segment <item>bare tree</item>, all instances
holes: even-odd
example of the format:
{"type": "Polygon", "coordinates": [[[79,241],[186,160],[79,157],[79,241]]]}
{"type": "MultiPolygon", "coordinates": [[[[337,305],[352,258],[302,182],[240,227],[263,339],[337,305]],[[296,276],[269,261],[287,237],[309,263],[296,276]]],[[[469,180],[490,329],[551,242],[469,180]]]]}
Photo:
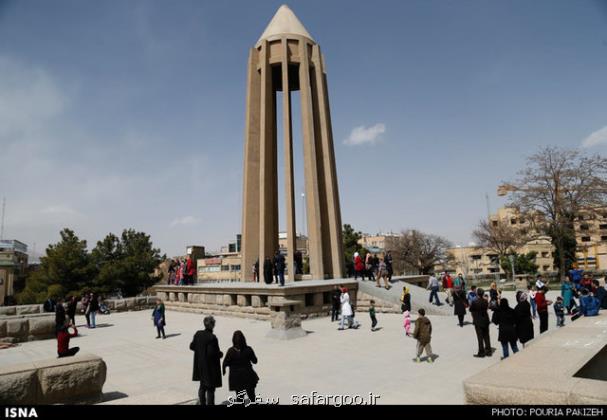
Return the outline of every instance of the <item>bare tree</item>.
{"type": "Polygon", "coordinates": [[[499,220],[500,219],[491,221],[481,220],[476,228],[473,232],[473,238],[479,245],[492,251],[502,257],[512,254],[527,241],[527,231],[520,228],[515,228],[510,225],[509,221],[499,220]]]}
{"type": "Polygon", "coordinates": [[[446,239],[437,235],[427,234],[414,229],[410,229],[402,232],[401,236],[398,241],[397,250],[398,255],[405,267],[415,270],[419,274],[427,274],[433,271],[434,266],[441,263],[446,263],[448,259],[447,249],[451,247],[451,243],[446,239]]]}
{"type": "Polygon", "coordinates": [[[512,191],[510,204],[523,213],[541,212],[546,218],[543,231],[551,237],[555,249],[561,278],[566,270],[566,253],[571,254],[571,246],[575,254],[575,236],[573,222],[576,216],[584,209],[594,209],[605,206],[607,195],[607,160],[599,155],[588,156],[575,149],[565,149],[554,147],[545,147],[527,159],[527,166],[518,173],[518,178],[514,182],[501,185],[497,192],[500,196],[512,191]]]}

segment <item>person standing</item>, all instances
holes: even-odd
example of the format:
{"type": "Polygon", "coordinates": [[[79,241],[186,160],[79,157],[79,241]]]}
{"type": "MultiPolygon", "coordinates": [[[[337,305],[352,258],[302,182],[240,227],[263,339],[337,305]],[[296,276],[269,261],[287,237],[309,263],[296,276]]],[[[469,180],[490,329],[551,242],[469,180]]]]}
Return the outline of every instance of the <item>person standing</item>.
{"type": "Polygon", "coordinates": [[[427,289],[431,290],[430,291],[429,302],[432,303],[432,300],[434,296],[436,306],[440,306],[440,301],[438,295],[439,286],[439,282],[437,278],[432,274],[429,277],[427,289]]]}
{"type": "Polygon", "coordinates": [[[259,274],[259,258],[257,258],[253,266],[253,280],[254,282],[258,282],[260,281],[259,274]]]}
{"type": "Polygon", "coordinates": [[[425,349],[428,363],[433,363],[433,354],[431,344],[432,325],[429,319],[425,315],[425,310],[421,307],[418,311],[419,315],[415,322],[415,328],[412,336],[417,340],[417,352],[415,361],[418,363],[421,362],[421,355],[425,349]]]}
{"type": "Polygon", "coordinates": [[[472,285],[470,290],[467,294],[466,297],[468,302],[468,306],[470,306],[474,300],[476,300],[478,297],[476,287],[476,285],[472,285]]]}
{"type": "Polygon", "coordinates": [[[444,292],[447,294],[446,301],[450,306],[454,306],[453,305],[452,295],[453,281],[451,277],[448,272],[445,272],[442,278],[442,283],[444,292]]]}
{"type": "Polygon", "coordinates": [[[194,351],[193,368],[193,381],[200,381],[199,396],[200,405],[214,405],[215,401],[215,390],[222,386],[222,374],[220,361],[223,356],[219,346],[217,337],[213,333],[215,325],[215,320],[212,316],[208,316],[203,319],[204,329],[196,332],[190,345],[190,350],[194,351]]]}
{"type": "Polygon", "coordinates": [[[385,262],[383,260],[379,260],[378,267],[376,273],[376,287],[382,287],[380,283],[380,279],[383,279],[385,289],[388,290],[390,289],[390,286],[388,282],[388,276],[385,262]]]}
{"type": "Polygon", "coordinates": [[[495,310],[498,308],[499,304],[499,300],[501,295],[501,291],[499,290],[498,290],[496,282],[492,282],[490,286],[489,294],[490,298],[489,303],[489,307],[491,310],[495,310]]]}
{"type": "Polygon", "coordinates": [[[369,314],[371,319],[372,324],[371,327],[371,331],[375,331],[375,328],[378,322],[376,316],[375,302],[374,300],[370,300],[369,314]]]}
{"type": "Polygon", "coordinates": [[[468,306],[468,304],[465,293],[462,289],[454,291],[453,295],[454,309],[454,315],[457,315],[460,328],[464,326],[464,318],[466,314],[466,309],[468,306]]]}
{"type": "Polygon", "coordinates": [[[170,285],[174,285],[175,283],[175,275],[176,264],[174,259],[171,259],[168,268],[168,280],[167,284],[170,285]]]}
{"type": "Polygon", "coordinates": [[[404,319],[403,326],[405,330],[406,336],[411,336],[410,327],[411,329],[410,310],[409,312],[408,310],[403,313],[404,319]]]}
{"type": "Polygon", "coordinates": [[[470,312],[472,316],[478,342],[478,352],[473,356],[481,358],[492,356],[493,351],[491,346],[490,339],[489,328],[490,322],[487,310],[489,305],[482,288],[477,289],[477,299],[474,300],[470,306],[470,312]]]}
{"type": "Polygon", "coordinates": [[[387,251],[387,252],[384,258],[386,269],[388,281],[389,282],[391,281],[393,274],[393,258],[391,254],[391,251],[387,251]]]}
{"type": "Polygon", "coordinates": [[[264,281],[267,285],[272,284],[273,280],[273,265],[271,259],[267,256],[266,255],[263,266],[264,281]]]}
{"type": "Polygon", "coordinates": [[[370,281],[374,281],[375,279],[373,275],[373,257],[371,253],[369,252],[368,251],[365,257],[365,269],[367,273],[367,276],[370,281]]]}
{"type": "Polygon", "coordinates": [[[161,337],[161,334],[163,339],[166,339],[164,328],[166,324],[165,317],[165,307],[161,299],[157,297],[156,301],[156,305],[153,311],[152,316],[154,323],[155,328],[156,326],[157,332],[157,339],[161,337]]]}
{"type": "Polygon", "coordinates": [[[90,316],[89,312],[90,294],[86,292],[85,292],[81,300],[82,310],[84,313],[87,325],[87,328],[90,328],[90,316]]]}
{"type": "Polygon", "coordinates": [[[538,315],[540,319],[540,334],[548,330],[548,306],[552,304],[552,301],[546,299],[545,294],[547,291],[545,287],[541,288],[536,294],[535,299],[537,310],[538,315]]]}
{"type": "Polygon", "coordinates": [[[511,347],[513,354],[519,351],[516,341],[517,341],[516,328],[516,315],[514,310],[510,307],[506,298],[502,298],[500,301],[499,306],[496,310],[494,323],[497,325],[499,330],[498,335],[498,340],[502,347],[503,356],[502,360],[509,357],[509,346],[511,347]]]}
{"type": "Polygon", "coordinates": [[[518,302],[514,309],[516,320],[516,332],[518,339],[524,347],[526,343],[534,338],[534,330],[529,299],[527,293],[523,292],[517,292],[517,299],[518,302]]]}
{"type": "Polygon", "coordinates": [[[377,279],[378,275],[380,262],[378,257],[377,254],[374,254],[371,260],[372,264],[372,271],[375,278],[377,279]]]}
{"type": "Polygon", "coordinates": [[[281,254],[280,251],[276,251],[276,253],[274,259],[274,264],[276,271],[277,278],[277,282],[279,282],[280,286],[284,286],[285,280],[285,259],[284,255],[281,254]]]}
{"type": "Polygon", "coordinates": [[[400,300],[401,302],[401,312],[403,313],[407,311],[411,312],[411,296],[409,290],[405,285],[401,294],[400,300]]]}
{"type": "Polygon", "coordinates": [[[69,332],[69,328],[70,324],[66,323],[59,330],[57,333],[58,347],[58,357],[60,358],[74,356],[80,349],[77,347],[69,348],[70,339],[77,336],[78,332],[74,324],[70,326],[73,328],[74,332],[72,333],[69,332]]]}
{"type": "Polygon", "coordinates": [[[75,326],[76,325],[75,320],[75,316],[77,309],[77,301],[78,303],[76,296],[71,296],[69,299],[67,310],[67,315],[71,324],[75,326]]]}
{"type": "Polygon", "coordinates": [[[64,305],[64,300],[60,296],[57,300],[55,308],[55,331],[57,335],[64,327],[66,322],[66,313],[64,305]]]}
{"type": "Polygon", "coordinates": [[[530,301],[530,305],[532,313],[532,318],[536,320],[537,312],[537,307],[535,297],[536,297],[537,291],[530,286],[529,284],[528,289],[528,294],[530,301]]]}
{"type": "Polygon", "coordinates": [[[595,289],[594,296],[598,299],[599,303],[601,309],[607,309],[607,291],[604,286],[600,284],[598,280],[593,280],[594,286],[595,284],[595,289]]]}
{"type": "Polygon", "coordinates": [[[259,380],[257,373],[253,369],[252,364],[256,364],[258,361],[253,349],[247,345],[246,339],[243,333],[239,330],[234,332],[232,340],[233,346],[229,348],[224,359],[222,366],[223,376],[229,366],[230,370],[228,380],[229,386],[229,390],[236,392],[237,398],[244,390],[251,402],[255,402],[255,389],[259,380]]]}
{"type": "Polygon", "coordinates": [[[543,288],[546,284],[543,280],[543,278],[541,274],[538,274],[536,277],[536,282],[535,284],[536,288],[538,291],[543,288]]]}
{"type": "Polygon", "coordinates": [[[186,264],[186,284],[188,285],[192,285],[194,284],[195,270],[195,263],[190,254],[188,256],[186,264]]]}
{"type": "Polygon", "coordinates": [[[89,309],[88,309],[90,320],[90,328],[96,328],[96,315],[99,309],[99,305],[98,296],[94,293],[92,293],[91,296],[89,303],[89,309]]]}
{"type": "Polygon", "coordinates": [[[565,278],[561,286],[561,295],[563,299],[563,305],[566,309],[568,314],[571,314],[571,309],[572,311],[573,306],[577,306],[574,299],[575,289],[569,278],[565,278]]]}
{"type": "Polygon", "coordinates": [[[344,330],[344,325],[347,321],[348,328],[358,328],[359,326],[358,322],[353,319],[354,312],[350,303],[350,298],[348,293],[348,289],[344,287],[341,294],[340,298],[341,308],[341,317],[339,330],[344,330]]]}
{"type": "Polygon", "coordinates": [[[563,298],[560,296],[558,296],[554,305],[554,307],[557,323],[557,327],[561,327],[565,325],[565,311],[564,307],[563,298]]]}
{"type": "Polygon", "coordinates": [[[331,317],[331,322],[337,321],[339,318],[339,313],[341,302],[340,297],[341,299],[341,292],[338,286],[336,285],[335,285],[331,295],[332,304],[331,317]]]}
{"type": "Polygon", "coordinates": [[[364,271],[365,267],[361,257],[360,256],[358,252],[354,252],[354,271],[355,269],[354,276],[356,281],[358,277],[361,277],[361,281],[365,281],[364,271]]]}

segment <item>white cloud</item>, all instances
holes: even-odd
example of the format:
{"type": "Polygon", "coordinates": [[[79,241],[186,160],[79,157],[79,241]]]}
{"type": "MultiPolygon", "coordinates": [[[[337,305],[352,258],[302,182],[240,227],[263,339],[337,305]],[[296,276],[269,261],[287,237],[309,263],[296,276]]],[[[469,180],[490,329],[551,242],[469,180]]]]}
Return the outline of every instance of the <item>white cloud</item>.
{"type": "Polygon", "coordinates": [[[386,130],[385,124],[379,123],[369,127],[361,126],[355,127],[351,132],[349,137],[344,141],[344,144],[351,145],[359,145],[367,143],[375,144],[377,142],[381,139],[381,136],[386,130]]]}
{"type": "Polygon", "coordinates": [[[81,214],[68,206],[60,205],[56,205],[52,206],[49,206],[41,210],[41,214],[63,215],[76,216],[80,216],[81,214]]]}
{"type": "Polygon", "coordinates": [[[582,142],[582,147],[587,148],[603,144],[607,144],[607,126],[606,126],[594,132],[589,136],[582,142]]]}
{"type": "Polygon", "coordinates": [[[177,218],[173,220],[170,224],[170,227],[195,225],[199,223],[200,223],[200,219],[197,218],[192,216],[185,216],[183,217],[177,218]]]}

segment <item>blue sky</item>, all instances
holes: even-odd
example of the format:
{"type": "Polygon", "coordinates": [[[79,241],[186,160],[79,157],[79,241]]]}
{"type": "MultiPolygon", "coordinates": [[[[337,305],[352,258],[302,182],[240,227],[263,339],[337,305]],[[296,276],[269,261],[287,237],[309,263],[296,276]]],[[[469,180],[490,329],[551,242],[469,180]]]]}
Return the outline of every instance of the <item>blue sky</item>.
{"type": "MultiPolygon", "coordinates": [[[[131,227],[151,233],[154,243],[169,255],[182,254],[187,244],[201,244],[213,250],[230,241],[240,229],[246,69],[248,53],[282,1],[57,0],[50,2],[0,0],[0,195],[7,198],[5,237],[19,239],[41,252],[67,225],[92,244],[107,234],[131,227]]],[[[326,58],[343,221],[369,233],[415,228],[445,236],[456,244],[468,244],[473,227],[488,213],[484,195],[488,192],[493,212],[502,202],[495,193],[499,181],[512,178],[527,156],[545,144],[580,148],[603,154],[607,144],[607,2],[587,0],[488,1],[480,0],[317,1],[309,0],[288,3],[323,50],[326,58]]],[[[295,188],[303,190],[303,178],[299,170],[295,188]]],[[[301,223],[301,202],[297,204],[297,220],[301,223]]]]}

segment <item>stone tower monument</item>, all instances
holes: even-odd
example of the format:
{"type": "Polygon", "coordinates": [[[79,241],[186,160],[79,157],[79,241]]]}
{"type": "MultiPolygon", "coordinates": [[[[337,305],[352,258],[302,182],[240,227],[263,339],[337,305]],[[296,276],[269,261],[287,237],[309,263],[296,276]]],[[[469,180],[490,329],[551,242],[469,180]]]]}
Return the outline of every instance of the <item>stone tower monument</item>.
{"type": "Polygon", "coordinates": [[[290,9],[284,4],[278,10],[254,47],[250,50],[248,67],[242,227],[242,281],[252,281],[252,265],[259,259],[261,278],[263,274],[263,262],[266,256],[272,258],[278,248],[277,113],[277,91],[282,91],[282,127],[284,135],[285,184],[287,236],[287,255],[288,281],[295,281],[294,253],[296,249],[296,232],[291,95],[292,91],[300,90],[306,208],[309,244],[310,274],[313,279],[341,278],[344,270],[340,207],[324,59],[319,46],[290,9]]]}

